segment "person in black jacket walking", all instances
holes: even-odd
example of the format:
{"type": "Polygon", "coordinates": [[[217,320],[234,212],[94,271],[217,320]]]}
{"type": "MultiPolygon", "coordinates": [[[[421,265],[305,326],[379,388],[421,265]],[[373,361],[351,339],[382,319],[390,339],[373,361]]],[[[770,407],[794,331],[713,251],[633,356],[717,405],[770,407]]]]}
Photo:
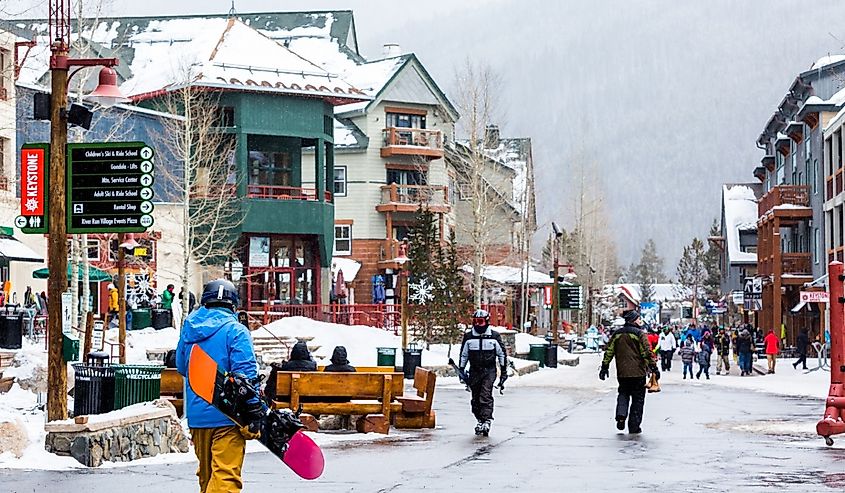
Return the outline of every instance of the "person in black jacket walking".
{"type": "Polygon", "coordinates": [[[797,369],[797,364],[802,364],[802,367],[804,370],[808,370],[806,362],[807,354],[809,343],[809,339],[808,330],[804,328],[800,330],[800,331],[797,337],[796,344],[797,351],[799,356],[798,360],[792,366],[797,369]]]}
{"type": "Polygon", "coordinates": [[[473,315],[472,328],[464,334],[461,347],[459,368],[463,371],[469,363],[469,371],[467,384],[471,391],[471,409],[477,420],[475,431],[476,435],[488,435],[493,417],[494,402],[493,390],[498,368],[501,372],[498,387],[502,388],[507,377],[507,353],[503,342],[499,333],[490,328],[490,317],[487,311],[479,309],[473,315]]]}
{"type": "Polygon", "coordinates": [[[752,353],[754,346],[750,333],[747,329],[743,329],[737,338],[736,343],[736,350],[738,355],[739,365],[741,372],[741,376],[751,375],[752,367],[752,353]]]}

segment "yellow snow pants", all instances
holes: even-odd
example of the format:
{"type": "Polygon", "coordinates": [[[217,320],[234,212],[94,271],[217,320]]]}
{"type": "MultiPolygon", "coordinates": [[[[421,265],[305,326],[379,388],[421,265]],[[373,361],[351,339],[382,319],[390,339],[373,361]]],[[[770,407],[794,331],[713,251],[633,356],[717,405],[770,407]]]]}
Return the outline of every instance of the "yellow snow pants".
{"type": "Polygon", "coordinates": [[[239,493],[243,487],[241,473],[245,452],[245,439],[236,425],[227,427],[209,428],[204,429],[192,428],[191,432],[196,455],[200,463],[197,472],[201,493],[239,493]]]}

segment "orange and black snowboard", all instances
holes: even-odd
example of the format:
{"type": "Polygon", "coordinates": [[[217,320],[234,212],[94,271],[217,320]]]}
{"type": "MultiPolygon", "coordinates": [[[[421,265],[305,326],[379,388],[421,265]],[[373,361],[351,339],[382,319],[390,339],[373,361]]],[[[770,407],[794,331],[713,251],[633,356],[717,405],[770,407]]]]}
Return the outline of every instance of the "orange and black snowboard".
{"type": "Polygon", "coordinates": [[[324,467],[324,458],[321,450],[312,439],[303,433],[304,426],[295,413],[290,410],[271,410],[263,396],[247,378],[221,370],[217,363],[196,343],[191,349],[188,371],[188,382],[192,390],[201,398],[212,405],[240,426],[245,427],[251,425],[245,417],[247,408],[253,407],[250,415],[254,415],[255,406],[260,406],[264,417],[258,425],[260,436],[257,440],[278,457],[299,476],[305,479],[316,479],[322,474],[324,467]]]}

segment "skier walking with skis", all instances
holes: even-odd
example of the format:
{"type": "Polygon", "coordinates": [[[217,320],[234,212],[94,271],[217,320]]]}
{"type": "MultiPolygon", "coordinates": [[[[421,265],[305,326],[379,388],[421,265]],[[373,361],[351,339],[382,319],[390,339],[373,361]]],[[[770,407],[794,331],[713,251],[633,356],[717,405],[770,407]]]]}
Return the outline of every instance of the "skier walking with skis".
{"type": "MultiPolygon", "coordinates": [[[[219,279],[211,282],[205,286],[201,299],[201,307],[188,315],[181,331],[176,353],[177,371],[187,378],[192,346],[198,345],[226,371],[244,376],[257,385],[257,364],[250,335],[246,327],[239,323],[236,315],[239,299],[236,287],[228,280],[219,279]]],[[[188,384],[186,388],[185,411],[199,465],[197,472],[201,493],[240,492],[243,486],[241,472],[245,451],[245,440],[257,438],[260,434],[251,432],[249,427],[239,427],[220,411],[197,395],[188,384]]],[[[256,402],[244,413],[252,423],[261,421],[264,415],[260,402],[256,402]]]]}
{"type": "Polygon", "coordinates": [[[490,316],[487,311],[479,309],[474,312],[472,328],[464,334],[460,354],[459,369],[463,371],[469,363],[469,371],[466,383],[471,391],[471,406],[472,412],[477,420],[475,431],[476,435],[488,435],[493,417],[494,402],[493,393],[493,388],[496,377],[497,364],[501,374],[498,387],[502,388],[504,383],[507,379],[507,354],[500,335],[490,328],[490,316]]]}
{"type": "Polygon", "coordinates": [[[658,380],[660,375],[647,338],[641,327],[643,323],[638,310],[639,304],[637,299],[624,286],[618,296],[621,306],[624,325],[614,332],[609,341],[598,377],[604,381],[609,375],[609,365],[615,357],[618,386],[618,395],[615,417],[617,429],[624,430],[627,419],[629,433],[637,434],[642,432],[641,425],[646,389],[647,376],[649,371],[655,374],[658,380]]]}

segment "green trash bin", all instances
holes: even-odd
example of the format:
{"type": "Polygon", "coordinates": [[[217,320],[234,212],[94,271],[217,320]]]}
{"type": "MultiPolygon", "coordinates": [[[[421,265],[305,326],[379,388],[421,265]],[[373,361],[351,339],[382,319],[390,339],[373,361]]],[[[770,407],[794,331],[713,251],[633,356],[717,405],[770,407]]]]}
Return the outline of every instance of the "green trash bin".
{"type": "Polygon", "coordinates": [[[150,309],[134,309],[131,314],[132,325],[131,330],[138,330],[147,328],[152,327],[152,314],[150,309]]]}
{"type": "Polygon", "coordinates": [[[80,341],[78,337],[74,335],[63,334],[62,356],[65,362],[79,361],[80,341]]]}
{"type": "Polygon", "coordinates": [[[396,348],[384,347],[378,347],[377,350],[377,366],[382,367],[391,367],[395,368],[396,354],[396,348]]]}
{"type": "Polygon", "coordinates": [[[165,367],[161,365],[149,365],[125,364],[123,365],[113,365],[115,378],[115,389],[114,408],[117,410],[133,404],[151,401],[160,398],[161,373],[165,367]]]}
{"type": "Polygon", "coordinates": [[[540,367],[545,367],[546,360],[547,344],[530,344],[528,358],[528,360],[538,361],[540,367]]]}

